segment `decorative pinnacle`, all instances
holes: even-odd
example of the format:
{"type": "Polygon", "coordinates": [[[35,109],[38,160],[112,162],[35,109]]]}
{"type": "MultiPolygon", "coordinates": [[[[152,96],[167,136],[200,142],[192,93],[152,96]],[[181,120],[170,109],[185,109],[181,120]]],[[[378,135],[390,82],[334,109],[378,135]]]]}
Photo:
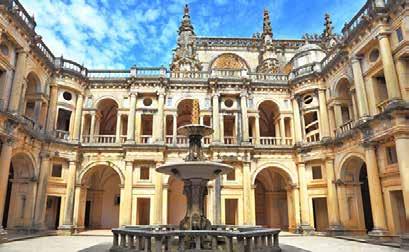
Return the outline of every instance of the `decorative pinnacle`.
{"type": "Polygon", "coordinates": [[[323,35],[326,38],[331,37],[333,34],[333,28],[331,18],[329,14],[327,12],[325,15],[325,24],[324,22],[325,27],[323,35]]]}
{"type": "Polygon", "coordinates": [[[263,22],[263,36],[268,35],[272,36],[273,35],[272,30],[269,14],[269,11],[266,9],[264,9],[263,22]]]}
{"type": "Polygon", "coordinates": [[[187,31],[192,32],[193,36],[194,34],[194,29],[191,23],[189,11],[189,6],[186,4],[184,8],[184,13],[183,18],[181,24],[179,28],[179,34],[181,34],[181,32],[187,31]]]}

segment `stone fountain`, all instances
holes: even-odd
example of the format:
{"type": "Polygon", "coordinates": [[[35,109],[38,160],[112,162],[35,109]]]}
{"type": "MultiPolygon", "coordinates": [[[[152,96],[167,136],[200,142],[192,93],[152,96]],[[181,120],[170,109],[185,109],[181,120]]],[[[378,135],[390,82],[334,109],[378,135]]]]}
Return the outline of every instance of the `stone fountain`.
{"type": "Polygon", "coordinates": [[[114,237],[113,244],[111,251],[213,251],[280,251],[278,240],[279,229],[273,229],[256,226],[240,226],[212,225],[205,215],[204,206],[208,182],[233,170],[232,166],[207,160],[202,150],[202,138],[213,133],[213,129],[207,126],[199,124],[199,100],[193,100],[192,124],[183,126],[178,129],[178,134],[186,136],[189,141],[189,153],[183,162],[167,164],[156,168],[157,172],[173,176],[184,181],[184,193],[187,199],[187,207],[186,214],[178,226],[166,225],[144,226],[127,226],[112,230],[114,237]]]}
{"type": "Polygon", "coordinates": [[[231,166],[220,163],[208,161],[203,154],[201,145],[202,143],[202,138],[213,133],[213,129],[207,126],[201,125],[199,123],[199,104],[198,100],[194,100],[193,103],[192,124],[183,126],[178,129],[178,134],[188,137],[189,143],[189,152],[184,162],[164,165],[156,168],[156,172],[168,174],[184,181],[184,193],[187,199],[187,208],[186,215],[180,223],[180,230],[207,230],[211,228],[211,224],[204,214],[204,205],[205,197],[207,194],[207,185],[209,181],[214,179],[218,176],[225,174],[233,170],[231,166]]]}

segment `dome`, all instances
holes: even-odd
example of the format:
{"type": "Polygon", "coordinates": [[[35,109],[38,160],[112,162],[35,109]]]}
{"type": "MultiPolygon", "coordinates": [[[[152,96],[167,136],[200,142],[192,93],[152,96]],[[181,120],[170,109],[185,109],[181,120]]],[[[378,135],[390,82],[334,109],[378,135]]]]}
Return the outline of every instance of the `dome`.
{"type": "Polygon", "coordinates": [[[306,44],[302,46],[296,50],[295,55],[305,52],[309,51],[316,50],[322,51],[322,48],[316,44],[314,44],[306,43],[306,44]]]}

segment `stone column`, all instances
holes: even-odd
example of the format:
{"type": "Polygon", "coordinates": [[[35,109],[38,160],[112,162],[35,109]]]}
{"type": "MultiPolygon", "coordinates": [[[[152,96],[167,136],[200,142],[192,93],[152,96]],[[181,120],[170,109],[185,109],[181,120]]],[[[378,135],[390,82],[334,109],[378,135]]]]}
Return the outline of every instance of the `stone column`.
{"type": "Polygon", "coordinates": [[[343,124],[342,112],[341,105],[339,104],[334,104],[334,110],[336,126],[337,129],[341,127],[343,124]]]}
{"type": "Polygon", "coordinates": [[[398,161],[402,191],[404,200],[406,219],[409,220],[409,156],[407,151],[409,150],[409,134],[399,134],[395,136],[395,141],[398,161]]]}
{"type": "Polygon", "coordinates": [[[302,134],[301,130],[302,128],[301,122],[299,105],[297,99],[294,97],[292,101],[293,106],[294,120],[294,131],[295,143],[300,142],[302,142],[302,134]]]}
{"type": "Polygon", "coordinates": [[[352,106],[353,110],[353,114],[351,118],[351,120],[357,121],[359,118],[358,119],[358,114],[356,102],[356,97],[355,90],[351,91],[352,106]]]}
{"type": "Polygon", "coordinates": [[[223,145],[225,143],[224,136],[225,138],[224,133],[224,115],[222,114],[218,115],[220,116],[219,121],[219,133],[220,141],[223,145]]]}
{"type": "Polygon", "coordinates": [[[75,190],[76,170],[77,162],[74,160],[70,160],[69,163],[69,168],[67,176],[66,194],[65,209],[64,213],[63,224],[59,229],[64,230],[65,230],[71,233],[72,232],[74,227],[73,218],[74,202],[75,190]]]}
{"type": "Polygon", "coordinates": [[[82,107],[83,109],[83,98],[84,98],[82,94],[78,94],[77,99],[75,112],[74,129],[73,137],[74,141],[80,141],[81,130],[82,107]]]}
{"type": "Polygon", "coordinates": [[[128,119],[127,132],[127,140],[129,143],[133,143],[135,140],[135,115],[137,98],[137,94],[133,92],[130,95],[130,106],[128,119]]]}
{"type": "Polygon", "coordinates": [[[405,65],[405,60],[403,59],[398,59],[396,62],[396,69],[398,76],[399,80],[400,88],[402,92],[402,97],[404,100],[408,100],[409,98],[409,93],[406,89],[409,82],[409,65],[407,62],[405,65]]]}
{"type": "Polygon", "coordinates": [[[285,127],[285,117],[282,115],[281,114],[280,121],[280,129],[281,143],[282,145],[286,144],[286,140],[285,127]]]}
{"type": "MultiPolygon", "coordinates": [[[[2,220],[3,219],[7,189],[8,181],[9,177],[10,167],[12,155],[13,141],[9,139],[4,143],[3,143],[1,152],[0,157],[0,220],[2,220]]],[[[3,228],[0,222],[0,234],[3,229],[3,228]]]]}
{"type": "Polygon", "coordinates": [[[55,129],[55,124],[57,111],[58,93],[58,86],[53,84],[50,88],[50,98],[47,116],[47,124],[46,128],[49,133],[53,132],[55,129]]]}
{"type": "Polygon", "coordinates": [[[256,115],[255,118],[255,144],[258,145],[260,144],[260,130],[259,119],[259,115],[256,115]]]}
{"type": "Polygon", "coordinates": [[[12,113],[16,113],[19,112],[20,106],[20,101],[25,99],[24,98],[25,92],[23,94],[22,90],[24,90],[25,82],[25,77],[24,75],[26,72],[27,52],[21,51],[19,51],[17,57],[17,61],[16,65],[14,78],[12,86],[11,97],[10,97],[8,110],[12,113]]]}
{"type": "Polygon", "coordinates": [[[313,230],[313,229],[310,224],[309,219],[310,221],[309,214],[309,198],[307,184],[307,178],[305,172],[305,164],[303,163],[299,163],[298,166],[299,181],[300,189],[300,196],[301,216],[301,229],[302,227],[304,233],[307,233],[313,230]]]}
{"type": "Polygon", "coordinates": [[[37,192],[35,206],[34,228],[38,230],[45,230],[47,229],[45,221],[46,208],[47,196],[47,189],[49,173],[51,169],[51,162],[49,154],[42,154],[39,178],[39,182],[37,192]]]}
{"type": "Polygon", "coordinates": [[[329,121],[327,106],[326,99],[325,89],[319,89],[318,92],[319,98],[319,102],[320,118],[321,134],[322,138],[328,137],[330,136],[329,121]]]}
{"type": "Polygon", "coordinates": [[[0,106],[0,110],[8,111],[7,110],[8,104],[10,99],[10,95],[13,81],[14,72],[11,68],[4,73],[5,75],[5,80],[4,82],[5,84],[2,91],[2,97],[0,97],[0,100],[3,100],[3,104],[1,108],[0,106]]]}
{"type": "Polygon", "coordinates": [[[292,192],[292,188],[287,188],[286,196],[287,196],[288,217],[288,227],[289,231],[292,231],[296,228],[295,219],[294,205],[292,192]]]}
{"type": "Polygon", "coordinates": [[[337,127],[336,124],[335,118],[334,107],[333,107],[329,109],[329,119],[330,129],[330,133],[331,137],[335,137],[335,131],[337,127]]]}
{"type": "Polygon", "coordinates": [[[354,57],[351,62],[352,64],[352,68],[354,77],[355,87],[357,97],[357,101],[359,117],[360,118],[369,116],[369,112],[368,103],[367,97],[365,89],[365,83],[363,77],[361,66],[360,59],[356,57],[354,57]]]}
{"type": "Polygon", "coordinates": [[[118,110],[117,114],[116,129],[116,135],[115,133],[116,137],[116,143],[120,143],[121,141],[120,136],[121,138],[121,115],[118,110]]]}
{"type": "MultiPolygon", "coordinates": [[[[155,216],[154,223],[155,224],[162,224],[162,205],[163,193],[163,189],[162,174],[157,172],[155,172],[155,203],[154,205],[155,211],[154,218],[155,216]]],[[[157,167],[163,164],[158,162],[157,167]]]]}
{"type": "Polygon", "coordinates": [[[122,216],[120,216],[120,220],[121,220],[120,226],[125,225],[131,225],[132,207],[132,201],[133,179],[133,162],[131,161],[126,161],[125,164],[125,172],[124,191],[123,195],[124,197],[120,201],[124,201],[122,205],[122,216]]]}
{"type": "Polygon", "coordinates": [[[213,94],[212,103],[212,111],[213,131],[214,129],[213,137],[213,141],[211,141],[215,144],[218,143],[220,144],[221,143],[220,124],[219,105],[219,94],[215,94],[217,93],[213,94]]]}
{"type": "Polygon", "coordinates": [[[379,47],[381,57],[384,70],[384,74],[386,82],[388,95],[389,100],[401,99],[401,96],[397,74],[395,67],[390,43],[389,38],[387,32],[382,34],[378,35],[379,47]]]}
{"type": "Polygon", "coordinates": [[[219,176],[215,179],[214,186],[214,223],[212,224],[222,224],[221,217],[221,177],[219,176]]]}
{"type": "Polygon", "coordinates": [[[250,225],[252,224],[251,215],[251,182],[252,184],[251,177],[251,163],[249,162],[243,162],[243,178],[242,176],[243,184],[243,197],[244,215],[243,213],[244,219],[244,225],[250,225]]]}
{"type": "Polygon", "coordinates": [[[90,141],[92,144],[95,140],[94,137],[95,133],[96,119],[96,113],[97,112],[93,111],[91,113],[91,117],[90,134],[90,141]]]}
{"type": "Polygon", "coordinates": [[[300,196],[298,187],[294,184],[292,187],[292,194],[294,210],[295,220],[295,227],[298,231],[301,227],[301,215],[300,204],[300,200],[299,198],[300,196]]]}
{"type": "Polygon", "coordinates": [[[386,219],[384,207],[382,187],[379,175],[379,170],[377,162],[377,157],[375,151],[375,147],[369,144],[365,145],[365,155],[367,168],[368,182],[373,219],[374,227],[370,234],[375,236],[382,235],[386,232],[387,228],[386,223],[386,219]]]}
{"type": "Polygon", "coordinates": [[[157,124],[156,128],[158,129],[157,133],[157,137],[156,142],[160,143],[164,143],[164,109],[165,97],[165,93],[161,92],[160,91],[158,98],[158,105],[157,124]]]}
{"type": "Polygon", "coordinates": [[[176,145],[177,143],[177,114],[175,114],[177,113],[173,114],[173,128],[172,130],[173,134],[173,144],[176,145]]]}
{"type": "Polygon", "coordinates": [[[140,143],[141,141],[141,129],[142,113],[139,111],[137,111],[135,117],[135,123],[136,127],[135,136],[136,143],[140,143]]]}
{"type": "Polygon", "coordinates": [[[340,216],[338,200],[337,194],[337,190],[335,182],[334,161],[334,160],[330,158],[325,161],[325,162],[327,181],[327,192],[328,190],[327,199],[328,206],[329,224],[329,230],[332,232],[336,232],[341,230],[340,223],[340,216]]]}
{"type": "Polygon", "coordinates": [[[243,93],[241,93],[240,98],[241,113],[242,129],[242,142],[248,144],[249,142],[249,125],[247,109],[247,94],[243,93]]]}

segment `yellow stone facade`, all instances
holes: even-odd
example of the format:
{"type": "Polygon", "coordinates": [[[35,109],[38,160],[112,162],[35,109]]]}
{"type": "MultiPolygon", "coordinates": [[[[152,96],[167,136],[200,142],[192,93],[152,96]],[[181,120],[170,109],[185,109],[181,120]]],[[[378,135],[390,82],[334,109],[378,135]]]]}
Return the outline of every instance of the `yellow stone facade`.
{"type": "Polygon", "coordinates": [[[203,142],[205,155],[212,160],[219,160],[234,166],[236,171],[210,183],[206,202],[207,216],[213,223],[272,226],[295,232],[327,232],[331,234],[362,234],[367,232],[374,237],[405,238],[409,232],[409,6],[406,0],[386,1],[370,0],[344,28],[341,35],[333,34],[328,15],[324,34],[299,40],[278,40],[273,37],[268,12],[264,13],[263,33],[252,38],[208,38],[195,35],[187,6],[179,32],[179,39],[170,68],[133,68],[125,70],[92,70],[66,59],[55,57],[35,32],[35,23],[17,0],[0,1],[0,217],[4,230],[21,230],[36,231],[50,229],[72,232],[81,230],[143,224],[176,224],[183,218],[185,201],[181,181],[155,172],[155,167],[165,163],[181,161],[187,153],[187,139],[177,134],[177,128],[191,122],[194,107],[200,107],[198,121],[214,128],[214,134],[203,142]]]}

